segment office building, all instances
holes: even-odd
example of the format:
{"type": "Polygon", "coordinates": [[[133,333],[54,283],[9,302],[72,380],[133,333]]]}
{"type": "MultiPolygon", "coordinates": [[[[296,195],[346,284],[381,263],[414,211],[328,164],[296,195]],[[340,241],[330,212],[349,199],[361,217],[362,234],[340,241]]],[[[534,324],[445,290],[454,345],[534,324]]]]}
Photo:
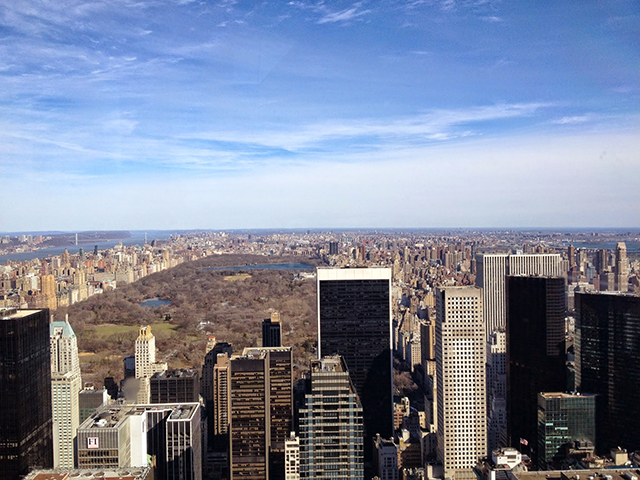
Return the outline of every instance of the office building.
{"type": "Polygon", "coordinates": [[[507,301],[507,418],[508,438],[511,445],[525,445],[525,453],[530,453],[535,457],[535,448],[537,441],[538,392],[564,391],[567,385],[565,343],[565,281],[560,277],[522,276],[509,276],[506,283],[507,301]]]}
{"type": "Polygon", "coordinates": [[[345,480],[360,480],[364,479],[363,432],[363,410],[356,390],[350,377],[346,363],[341,356],[336,355],[312,361],[303,405],[300,410],[300,478],[318,480],[339,478],[345,480]]]}
{"type": "Polygon", "coordinates": [[[562,463],[569,458],[572,452],[588,449],[589,453],[593,453],[593,447],[596,441],[596,396],[591,394],[570,394],[559,392],[543,392],[538,394],[538,469],[543,470],[553,470],[561,467],[562,463]]]}
{"type": "MultiPolygon", "coordinates": [[[[205,356],[202,368],[201,387],[201,393],[204,401],[206,416],[208,434],[208,447],[213,449],[216,438],[213,434],[215,427],[214,423],[216,418],[213,412],[217,409],[214,404],[214,370],[220,354],[226,354],[230,357],[233,349],[231,344],[224,342],[217,342],[215,336],[209,336],[207,343],[205,356]]],[[[224,451],[228,446],[225,441],[224,451]]]]}
{"type": "Polygon", "coordinates": [[[5,309],[0,311],[0,468],[4,479],[16,480],[22,475],[26,475],[31,468],[53,468],[53,453],[51,387],[51,369],[49,317],[49,310],[27,310],[5,309]]]}
{"type": "Polygon", "coordinates": [[[200,408],[198,402],[177,404],[130,405],[115,405],[109,406],[93,414],[78,428],[78,463],[81,468],[109,469],[147,466],[149,457],[155,458],[155,480],[202,480],[202,438],[200,408]]]}
{"type": "Polygon", "coordinates": [[[506,369],[506,331],[495,331],[490,336],[487,351],[487,386],[488,408],[488,442],[489,452],[504,447],[508,444],[507,437],[507,427],[506,392],[507,388],[506,369]]]}
{"type": "Polygon", "coordinates": [[[289,437],[285,442],[285,480],[300,480],[300,439],[295,434],[295,432],[291,432],[289,437]]]}
{"type": "Polygon", "coordinates": [[[620,446],[630,451],[640,450],[640,380],[640,297],[629,294],[595,293],[577,293],[576,298],[576,383],[581,392],[598,394],[597,429],[598,434],[597,447],[600,453],[606,453],[612,448],[620,446]]]}
{"type": "Polygon", "coordinates": [[[213,429],[210,433],[210,437],[213,437],[212,446],[217,451],[227,451],[229,443],[228,437],[230,417],[230,376],[229,372],[230,362],[229,356],[226,352],[218,355],[217,362],[214,367],[213,380],[213,396],[212,409],[210,414],[213,418],[213,429]]]}
{"type": "Polygon", "coordinates": [[[230,475],[231,480],[239,478],[255,480],[262,479],[284,479],[285,441],[291,432],[293,417],[293,390],[292,351],[290,347],[278,348],[246,348],[241,356],[233,356],[230,361],[230,411],[231,415],[229,428],[230,446],[229,453],[230,475]]]}
{"type": "Polygon", "coordinates": [[[80,425],[77,431],[77,451],[79,468],[94,468],[107,469],[129,467],[142,467],[147,466],[147,429],[146,414],[144,410],[129,406],[118,405],[104,408],[93,414],[80,425]]]}
{"type": "Polygon", "coordinates": [[[363,407],[365,438],[365,454],[369,462],[372,458],[372,440],[378,432],[384,438],[392,437],[393,430],[391,324],[391,268],[317,268],[318,321],[318,357],[337,354],[343,357],[363,407]]]}
{"type": "Polygon", "coordinates": [[[135,376],[139,381],[136,404],[148,404],[150,401],[150,379],[155,373],[167,370],[167,363],[156,362],[156,351],[155,336],[152,334],[150,326],[142,326],[139,330],[139,335],[135,343],[135,376]]]}
{"type": "Polygon", "coordinates": [[[494,331],[504,330],[506,325],[506,310],[505,279],[506,275],[555,276],[561,276],[561,256],[557,254],[478,254],[477,259],[477,267],[478,271],[476,279],[477,286],[483,289],[484,299],[484,316],[487,340],[494,331]]]}
{"type": "Polygon", "coordinates": [[[281,333],[280,314],[277,312],[273,312],[270,317],[270,318],[263,320],[262,327],[262,347],[281,347],[281,333]]]}
{"type": "Polygon", "coordinates": [[[617,291],[624,293],[628,292],[629,274],[629,263],[627,257],[627,253],[626,244],[623,242],[618,242],[616,247],[615,258],[615,287],[617,291]]]}
{"type": "Polygon", "coordinates": [[[150,378],[150,403],[154,404],[159,403],[190,403],[199,402],[199,394],[200,390],[198,372],[193,369],[176,369],[174,370],[168,370],[156,373],[150,378]]]}
{"type": "Polygon", "coordinates": [[[99,409],[107,405],[110,398],[105,387],[99,390],[92,387],[86,387],[79,392],[79,423],[82,423],[99,409]]]}
{"type": "Polygon", "coordinates": [[[52,409],[54,461],[54,468],[74,468],[75,464],[74,455],[74,446],[76,435],[76,431],[80,423],[79,396],[82,386],[76,335],[68,321],[68,317],[63,321],[53,321],[50,325],[50,333],[52,409]]]}
{"type": "Polygon", "coordinates": [[[482,290],[476,287],[444,287],[436,290],[436,339],[437,413],[437,446],[438,460],[443,464],[445,477],[465,477],[479,460],[487,454],[486,393],[486,345],[483,319],[482,290]]]}

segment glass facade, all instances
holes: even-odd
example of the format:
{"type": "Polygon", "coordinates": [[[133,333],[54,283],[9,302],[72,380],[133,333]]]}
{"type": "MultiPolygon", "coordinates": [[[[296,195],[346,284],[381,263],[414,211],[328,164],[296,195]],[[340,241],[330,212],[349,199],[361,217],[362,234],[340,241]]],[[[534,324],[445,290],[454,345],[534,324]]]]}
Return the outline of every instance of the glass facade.
{"type": "Polygon", "coordinates": [[[538,397],[538,465],[541,470],[556,469],[561,467],[561,463],[567,456],[575,441],[579,441],[582,446],[595,444],[596,438],[596,395],[574,395],[562,393],[541,393],[538,397]]]}
{"type": "Polygon", "coordinates": [[[3,479],[14,480],[27,473],[30,468],[53,468],[53,458],[51,372],[49,310],[17,310],[0,312],[0,471],[3,479]]]}
{"type": "Polygon", "coordinates": [[[576,294],[577,319],[576,324],[576,381],[581,391],[599,395],[598,408],[598,450],[603,453],[618,446],[634,451],[640,449],[640,404],[639,400],[640,396],[640,297],[631,295],[600,293],[576,294]]]}
{"type": "Polygon", "coordinates": [[[344,358],[352,380],[362,403],[364,415],[365,437],[370,441],[377,433],[386,438],[391,437],[393,429],[390,289],[390,279],[365,278],[372,271],[389,269],[342,269],[337,272],[355,270],[359,278],[322,280],[322,269],[319,269],[318,293],[319,319],[319,346],[321,356],[339,354],[344,358]]]}
{"type": "Polygon", "coordinates": [[[310,377],[305,398],[304,407],[300,409],[300,479],[331,479],[360,480],[364,479],[363,462],[363,434],[362,407],[344,362],[339,355],[312,362],[310,377]]]}
{"type": "Polygon", "coordinates": [[[567,382],[564,337],[565,315],[565,290],[564,279],[559,277],[507,276],[506,284],[507,320],[507,420],[510,445],[529,445],[529,451],[523,452],[536,457],[535,447],[537,443],[538,427],[537,423],[538,392],[565,392],[567,382]]]}

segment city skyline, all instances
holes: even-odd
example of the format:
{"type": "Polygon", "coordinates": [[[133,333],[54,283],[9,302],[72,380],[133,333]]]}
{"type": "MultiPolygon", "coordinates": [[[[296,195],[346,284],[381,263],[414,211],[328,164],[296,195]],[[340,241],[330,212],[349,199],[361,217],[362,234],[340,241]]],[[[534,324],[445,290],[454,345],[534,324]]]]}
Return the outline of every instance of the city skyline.
{"type": "Polygon", "coordinates": [[[84,229],[426,227],[623,226],[640,224],[638,189],[640,94],[636,58],[640,11],[631,0],[605,5],[548,4],[534,6],[491,1],[361,2],[310,3],[301,1],[248,6],[238,2],[72,1],[62,4],[34,1],[0,5],[0,23],[5,41],[0,48],[1,173],[7,198],[22,198],[3,209],[2,230],[84,229]],[[425,208],[405,208],[407,201],[425,208]]]}

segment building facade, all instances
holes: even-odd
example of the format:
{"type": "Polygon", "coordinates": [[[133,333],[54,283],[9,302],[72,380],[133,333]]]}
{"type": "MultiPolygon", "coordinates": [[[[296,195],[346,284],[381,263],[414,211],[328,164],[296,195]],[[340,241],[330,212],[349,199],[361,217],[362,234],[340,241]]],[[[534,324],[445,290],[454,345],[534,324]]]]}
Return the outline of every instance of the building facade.
{"type": "Polygon", "coordinates": [[[155,336],[152,334],[150,326],[141,326],[135,344],[135,376],[139,381],[136,403],[141,404],[146,404],[150,402],[150,379],[155,373],[167,370],[167,363],[156,363],[156,349],[155,336]]]}
{"type": "Polygon", "coordinates": [[[337,355],[312,361],[310,374],[303,406],[300,410],[300,478],[321,480],[325,479],[364,480],[363,434],[363,410],[356,390],[350,378],[346,363],[342,357],[337,355]]]}
{"type": "Polygon", "coordinates": [[[49,310],[26,310],[6,309],[0,311],[0,468],[3,478],[10,480],[16,480],[22,475],[27,474],[30,468],[53,468],[53,457],[51,371],[49,310]]]}
{"type": "Polygon", "coordinates": [[[538,432],[538,393],[543,392],[564,391],[567,386],[565,341],[565,283],[562,277],[523,276],[507,276],[507,415],[508,437],[511,445],[525,445],[525,453],[531,453],[534,458],[538,432]]]}
{"type": "Polygon", "coordinates": [[[155,373],[150,380],[150,403],[191,403],[198,402],[200,389],[198,372],[193,369],[175,369],[155,373]]]}
{"type": "Polygon", "coordinates": [[[571,394],[559,392],[543,392],[538,394],[538,469],[543,470],[552,470],[560,468],[563,462],[578,445],[581,449],[590,448],[592,453],[596,440],[596,396],[589,394],[571,394]]]}
{"type": "Polygon", "coordinates": [[[477,286],[483,289],[484,301],[484,315],[487,340],[494,331],[506,329],[506,310],[505,279],[507,275],[518,275],[561,276],[561,256],[557,254],[478,254],[476,258],[477,272],[476,282],[477,286]]]}
{"type": "Polygon", "coordinates": [[[371,460],[372,439],[378,434],[386,438],[392,437],[393,430],[391,328],[391,268],[317,268],[318,319],[318,357],[337,354],[342,356],[348,367],[350,376],[362,403],[366,443],[365,454],[371,460]]]}
{"type": "Polygon", "coordinates": [[[76,437],[76,431],[80,423],[79,400],[79,393],[82,387],[76,336],[67,318],[63,321],[53,321],[50,325],[50,347],[51,351],[52,403],[53,436],[54,454],[54,468],[74,468],[75,464],[74,445],[76,437]]]}
{"type": "Polygon", "coordinates": [[[437,414],[438,418],[437,443],[438,460],[443,464],[445,477],[465,476],[487,452],[486,395],[486,347],[483,314],[482,289],[475,287],[444,287],[436,290],[436,350],[437,414]]]}
{"type": "Polygon", "coordinates": [[[279,347],[282,345],[281,340],[281,331],[280,314],[277,312],[273,312],[270,317],[270,318],[263,320],[262,327],[262,347],[279,347]]]}
{"type": "Polygon", "coordinates": [[[576,297],[576,383],[581,392],[598,394],[598,433],[597,444],[598,450],[602,453],[619,446],[630,451],[640,450],[640,403],[638,399],[640,395],[640,297],[628,294],[596,293],[578,293],[576,297]]]}
{"type": "Polygon", "coordinates": [[[231,357],[229,368],[230,382],[229,462],[231,480],[239,478],[255,480],[284,479],[285,465],[285,442],[291,431],[293,419],[293,388],[292,351],[290,347],[278,348],[245,348],[242,355],[231,357]]]}

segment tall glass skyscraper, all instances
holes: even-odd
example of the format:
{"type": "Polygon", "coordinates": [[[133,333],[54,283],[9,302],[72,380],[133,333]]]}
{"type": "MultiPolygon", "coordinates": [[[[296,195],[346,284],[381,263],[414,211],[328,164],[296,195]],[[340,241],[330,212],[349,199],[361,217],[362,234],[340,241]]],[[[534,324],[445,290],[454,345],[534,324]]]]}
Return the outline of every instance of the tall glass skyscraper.
{"type": "Polygon", "coordinates": [[[363,464],[363,439],[362,408],[345,363],[338,355],[313,361],[307,386],[304,405],[300,410],[300,479],[325,479],[364,480],[363,464]]]}
{"type": "Polygon", "coordinates": [[[365,442],[368,451],[373,439],[378,432],[383,438],[391,437],[393,430],[392,377],[391,330],[391,268],[319,268],[317,272],[318,290],[318,357],[337,354],[343,357],[363,406],[365,442]]]}
{"type": "Polygon", "coordinates": [[[16,480],[27,473],[30,468],[53,468],[53,455],[51,387],[51,363],[49,339],[49,310],[0,310],[0,470],[3,479],[16,480]]]}
{"type": "Polygon", "coordinates": [[[565,340],[565,283],[562,277],[506,276],[507,330],[507,416],[508,436],[512,445],[517,446],[521,444],[525,447],[525,452],[535,456],[538,432],[538,392],[564,392],[567,386],[565,340]]]}
{"type": "Polygon", "coordinates": [[[599,395],[597,418],[598,422],[598,435],[597,444],[598,450],[602,453],[619,446],[632,451],[640,449],[640,404],[639,400],[640,396],[640,297],[635,295],[606,293],[578,293],[576,297],[577,320],[576,325],[576,382],[581,392],[594,393],[599,395]]]}

